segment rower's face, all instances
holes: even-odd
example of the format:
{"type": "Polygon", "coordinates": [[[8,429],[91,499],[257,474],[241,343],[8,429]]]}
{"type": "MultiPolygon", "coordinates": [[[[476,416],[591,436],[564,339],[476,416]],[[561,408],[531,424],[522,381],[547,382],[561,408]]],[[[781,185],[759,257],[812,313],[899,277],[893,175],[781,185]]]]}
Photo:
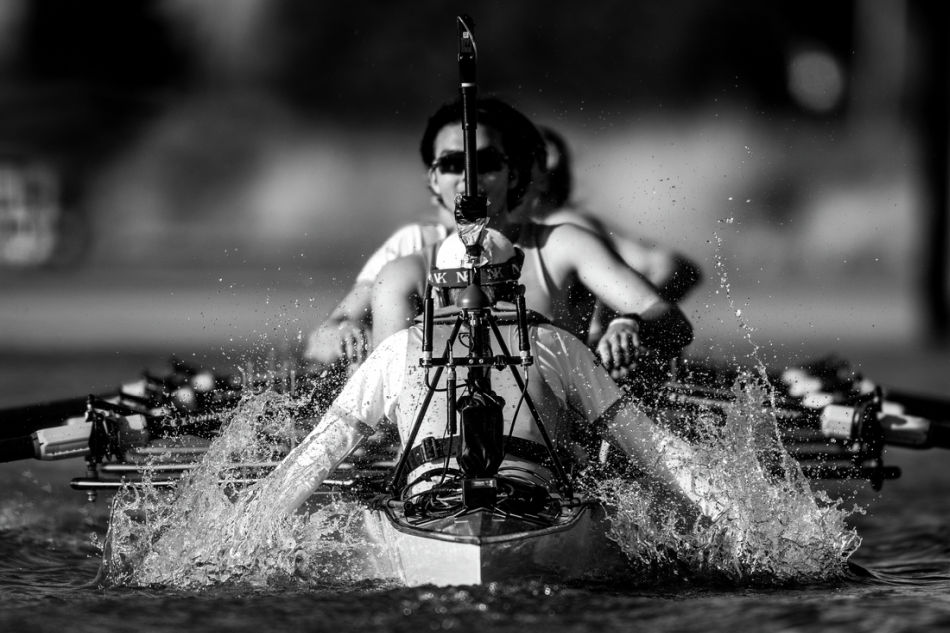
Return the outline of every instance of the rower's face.
{"type": "MultiPolygon", "coordinates": [[[[511,170],[498,132],[490,126],[478,125],[476,131],[477,167],[480,173],[477,180],[479,191],[488,198],[488,215],[493,216],[507,210],[507,192],[516,185],[515,174],[511,170]]],[[[442,201],[446,208],[454,214],[456,200],[456,196],[465,192],[464,152],[464,138],[461,124],[454,124],[442,128],[435,138],[434,147],[435,164],[429,171],[429,183],[432,190],[442,201]]]]}

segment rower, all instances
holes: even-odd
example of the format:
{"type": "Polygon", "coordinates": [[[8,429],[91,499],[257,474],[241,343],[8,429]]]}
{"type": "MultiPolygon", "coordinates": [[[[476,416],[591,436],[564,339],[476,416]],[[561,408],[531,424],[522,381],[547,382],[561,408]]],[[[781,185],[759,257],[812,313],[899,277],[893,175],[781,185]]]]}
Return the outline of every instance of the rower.
{"type": "MultiPolygon", "coordinates": [[[[532,189],[524,204],[529,205],[531,218],[540,223],[548,225],[572,224],[595,233],[621,257],[625,263],[641,274],[655,286],[663,299],[671,303],[679,303],[701,280],[701,271],[697,264],[678,252],[643,239],[634,239],[608,227],[597,215],[577,204],[573,197],[573,181],[570,149],[564,137],[550,127],[539,126],[539,131],[544,139],[547,152],[546,169],[537,169],[532,189]]],[[[595,305],[587,338],[589,344],[594,348],[612,319],[619,316],[598,300],[595,305]]],[[[584,304],[590,298],[584,298],[579,303],[584,304]]]]}
{"type": "MultiPolygon", "coordinates": [[[[519,206],[534,220],[545,225],[572,224],[593,232],[632,268],[640,273],[656,287],[663,298],[672,303],[680,301],[700,280],[700,271],[696,264],[677,252],[661,246],[627,238],[608,228],[593,214],[578,207],[572,200],[572,168],[569,149],[564,138],[548,126],[538,128],[544,148],[526,146],[533,158],[529,186],[518,199],[509,201],[512,207],[519,206]]],[[[399,228],[370,256],[359,273],[353,286],[322,324],[309,336],[304,354],[307,360],[327,364],[343,361],[356,365],[364,361],[371,348],[372,332],[372,287],[383,267],[392,260],[415,253],[420,253],[445,239],[455,227],[451,211],[436,188],[429,184],[437,214],[428,220],[413,223],[399,228]]],[[[591,293],[575,289],[570,295],[576,314],[593,314],[588,324],[579,319],[573,331],[595,348],[612,319],[619,316],[600,302],[594,303],[591,293]]],[[[426,168],[431,170],[432,155],[424,136],[421,152],[426,168]]]]}
{"type": "MultiPolygon", "coordinates": [[[[545,430],[535,427],[525,407],[519,407],[522,389],[510,372],[492,372],[490,389],[502,402],[503,429],[508,441],[499,472],[535,485],[547,485],[552,475],[550,462],[545,463],[545,432],[562,454],[573,451],[573,440],[589,431],[601,430],[648,471],[653,478],[701,507],[707,500],[706,490],[694,490],[689,448],[644,415],[634,401],[624,395],[583,342],[558,327],[538,321],[526,329],[533,361],[526,369],[528,395],[540,411],[545,430]]],[[[424,356],[423,329],[415,324],[385,339],[353,374],[314,430],[258,485],[247,502],[250,511],[292,513],[363,440],[374,433],[384,418],[393,422],[399,430],[400,442],[411,461],[408,482],[423,483],[427,471],[459,463],[447,441],[454,429],[447,429],[445,405],[426,403],[426,370],[419,362],[424,356]],[[418,411],[426,410],[417,433],[411,432],[418,411]]],[[[483,238],[488,284],[486,294],[498,293],[493,309],[501,311],[504,299],[520,289],[512,275],[519,269],[520,253],[500,232],[486,228],[483,238]]],[[[450,296],[459,290],[447,282],[462,266],[461,255],[465,250],[457,234],[452,236],[438,249],[433,277],[450,296]]],[[[519,349],[517,328],[500,320],[499,326],[509,350],[519,349]]],[[[433,348],[437,348],[448,336],[445,325],[434,328],[433,348]]],[[[467,337],[459,336],[455,346],[464,353],[467,337]]],[[[460,370],[460,385],[465,379],[460,370]]]]}
{"type": "MultiPolygon", "coordinates": [[[[472,248],[474,238],[489,261],[477,265],[508,264],[516,242],[525,255],[520,280],[529,292],[545,281],[548,294],[529,300],[555,316],[554,325],[534,324],[525,334],[535,359],[526,368],[528,386],[545,394],[530,399],[554,410],[550,419],[536,426],[558,480],[565,479],[556,451],[582,432],[604,437],[635,461],[655,484],[666,489],[667,497],[714,518],[725,512],[719,495],[710,494],[708,482],[694,476],[695,453],[688,444],[651,420],[632,398],[625,397],[606,370],[627,375],[646,366],[661,366],[691,341],[692,329],[679,309],[663,300],[651,284],[622,261],[592,233],[569,225],[543,227],[530,222],[516,206],[530,184],[530,171],[541,146],[536,128],[521,114],[499,100],[478,101],[478,127],[463,129],[461,104],[451,104],[439,110],[430,120],[421,147],[430,164],[429,185],[458,218],[466,218],[465,205],[456,210],[456,196],[476,189],[484,205],[481,219],[464,226],[438,250],[436,267],[452,263],[454,239],[472,248]],[[587,286],[624,317],[612,321],[594,356],[583,341],[557,325],[560,303],[579,283],[587,286]],[[472,165],[473,178],[457,166],[472,165]]],[[[402,457],[390,486],[399,486],[405,463],[421,450],[422,464],[413,464],[412,476],[425,478],[420,468],[454,458],[451,447],[424,447],[459,432],[440,415],[430,416],[428,399],[439,385],[427,384],[419,361],[431,353],[423,347],[423,333],[412,321],[425,294],[417,282],[429,273],[423,257],[411,256],[391,261],[380,274],[373,292],[375,350],[349,379],[314,429],[241,503],[250,518],[262,513],[280,517],[296,510],[357,447],[387,420],[397,426],[402,457]]],[[[494,429],[531,446],[539,446],[517,407],[522,391],[511,387],[508,373],[497,372],[474,393],[498,398],[486,408],[494,429]]],[[[464,451],[455,459],[465,469],[497,473],[498,468],[513,470],[532,462],[539,468],[525,468],[527,478],[545,479],[544,465],[510,443],[501,454],[494,448],[480,460],[468,460],[464,451]]]]}
{"type": "MultiPolygon", "coordinates": [[[[592,232],[570,224],[548,226],[533,222],[521,201],[529,189],[533,166],[544,153],[543,141],[534,125],[522,114],[500,99],[479,99],[476,145],[479,156],[478,188],[488,199],[488,227],[494,228],[526,253],[522,276],[527,307],[549,318],[555,325],[584,340],[597,297],[620,316],[611,321],[596,348],[601,361],[614,378],[625,378],[647,358],[638,349],[651,349],[650,362],[659,368],[692,339],[691,327],[678,307],[664,300],[653,285],[624,261],[592,232]]],[[[373,294],[373,343],[379,345],[387,336],[408,326],[421,309],[422,283],[427,273],[425,255],[418,253],[389,262],[380,273],[373,294]]],[[[428,174],[430,188],[454,215],[457,197],[464,185],[462,106],[457,100],[438,109],[429,120],[421,144],[424,159],[431,165],[428,174]]]]}
{"type": "Polygon", "coordinates": [[[457,403],[452,397],[430,399],[421,415],[412,418],[400,417],[399,436],[413,442],[406,458],[407,479],[415,494],[444,479],[444,470],[465,471],[459,462],[458,451],[472,453],[474,443],[487,455],[503,446],[504,454],[496,474],[532,486],[550,487],[554,479],[554,460],[570,465],[586,459],[576,441],[596,435],[582,431],[607,411],[594,394],[616,395],[616,388],[609,379],[598,385],[607,375],[592,363],[590,354],[580,341],[557,329],[538,313],[525,314],[523,333],[518,333],[518,299],[525,289],[518,283],[525,254],[497,231],[486,228],[481,237],[483,264],[479,267],[480,285],[491,305],[491,313],[501,340],[491,341],[490,325],[482,324],[492,354],[498,356],[524,350],[532,356],[519,370],[526,374],[522,384],[502,366],[496,366],[488,381],[489,395],[482,391],[464,365],[464,358],[479,354],[473,347],[473,333],[467,321],[459,336],[453,336],[453,325],[465,312],[458,307],[465,304],[464,292],[470,291],[472,274],[467,261],[466,247],[455,233],[434,250],[427,283],[428,293],[439,305],[428,340],[418,325],[393,336],[406,339],[404,382],[391,386],[402,397],[396,408],[405,411],[421,412],[426,392],[412,385],[432,385],[436,391],[477,399],[491,410],[497,409],[501,437],[480,437],[491,424],[480,421],[466,431],[456,427],[465,424],[465,419],[453,420],[457,403]],[[430,363],[413,361],[430,349],[447,360],[462,359],[462,367],[439,375],[439,383],[429,375],[430,363]],[[591,389],[576,389],[576,385],[591,385],[591,389]],[[549,442],[556,455],[548,454],[549,442]]]}
{"type": "MultiPolygon", "coordinates": [[[[525,256],[533,258],[535,273],[540,263],[552,271],[551,281],[561,283],[548,299],[563,298],[571,282],[583,282],[625,317],[612,322],[598,348],[600,358],[606,367],[627,374],[637,367],[646,352],[660,359],[670,358],[691,340],[691,328],[679,310],[661,299],[653,286],[625,264],[593,234],[573,226],[539,227],[510,209],[520,201],[529,187],[531,167],[544,149],[537,130],[521,113],[499,100],[480,100],[478,107],[478,125],[469,144],[478,158],[477,188],[487,202],[486,218],[479,224],[486,258],[510,254],[512,238],[531,233],[532,239],[521,243],[525,256]]],[[[318,425],[260,486],[254,497],[288,512],[297,507],[364,438],[373,434],[383,417],[398,427],[403,450],[413,451],[423,438],[443,435],[409,432],[408,423],[419,408],[427,386],[416,365],[421,354],[421,335],[411,319],[420,312],[416,302],[423,297],[417,282],[428,275],[423,258],[410,256],[393,261],[383,269],[374,291],[374,335],[381,338],[367,361],[351,376],[318,425]]],[[[557,327],[536,325],[530,331],[537,360],[529,369],[536,377],[526,382],[548,387],[557,408],[591,424],[598,420],[619,432],[618,443],[628,452],[648,454],[653,423],[635,410],[623,406],[620,392],[580,339],[557,327]],[[615,424],[614,415],[622,409],[624,424],[615,424]]],[[[458,162],[465,163],[461,104],[445,105],[430,118],[421,146],[430,163],[430,186],[455,213],[455,196],[468,188],[458,162]]],[[[512,411],[508,435],[531,442],[530,433],[512,411]]],[[[569,434],[562,436],[556,426],[577,422],[555,414],[550,434],[563,446],[569,434]]],[[[501,397],[508,407],[517,407],[518,397],[506,387],[501,397]]],[[[529,294],[538,281],[524,279],[527,263],[520,269],[529,294]]],[[[447,259],[452,257],[452,237],[445,243],[447,259]]]]}

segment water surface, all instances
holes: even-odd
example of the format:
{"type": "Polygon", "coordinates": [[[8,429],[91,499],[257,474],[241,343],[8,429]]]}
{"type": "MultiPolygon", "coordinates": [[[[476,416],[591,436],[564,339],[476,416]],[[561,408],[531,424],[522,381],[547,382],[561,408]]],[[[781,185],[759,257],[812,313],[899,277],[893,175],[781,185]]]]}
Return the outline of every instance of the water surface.
{"type": "MultiPolygon", "coordinates": [[[[774,631],[916,631],[950,626],[950,455],[944,452],[889,449],[886,461],[904,468],[903,478],[886,483],[881,495],[862,487],[853,499],[867,507],[867,513],[850,518],[863,540],[847,573],[832,581],[782,586],[689,582],[563,585],[530,582],[454,588],[406,588],[379,581],[342,581],[335,577],[313,578],[305,584],[290,581],[261,588],[227,584],[187,590],[164,587],[100,587],[96,581],[100,560],[98,545],[105,534],[108,504],[104,498],[90,505],[67,485],[70,478],[84,474],[81,462],[0,464],[0,629],[7,631],[198,630],[369,630],[390,631],[475,630],[522,631],[533,628],[553,632],[642,629],[653,631],[767,630],[774,631]]],[[[150,353],[90,353],[5,356],[0,359],[0,376],[6,385],[17,383],[17,392],[6,391],[0,407],[106,388],[163,359],[150,353]]],[[[950,363],[946,354],[926,350],[862,349],[852,355],[864,373],[896,387],[937,393],[945,389],[950,363]]]]}

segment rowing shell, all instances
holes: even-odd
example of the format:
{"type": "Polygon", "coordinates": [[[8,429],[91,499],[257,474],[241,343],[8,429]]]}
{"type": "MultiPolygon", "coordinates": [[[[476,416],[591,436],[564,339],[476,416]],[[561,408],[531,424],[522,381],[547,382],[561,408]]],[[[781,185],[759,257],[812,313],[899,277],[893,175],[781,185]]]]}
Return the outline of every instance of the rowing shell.
{"type": "Polygon", "coordinates": [[[609,523],[604,508],[598,503],[579,503],[564,507],[554,519],[510,516],[492,508],[478,508],[451,516],[423,520],[407,517],[399,504],[385,504],[381,509],[367,510],[365,520],[367,537],[380,553],[377,574],[396,578],[409,586],[428,585],[471,585],[530,579],[562,582],[573,580],[617,577],[623,573],[625,557],[608,535],[609,523]]]}

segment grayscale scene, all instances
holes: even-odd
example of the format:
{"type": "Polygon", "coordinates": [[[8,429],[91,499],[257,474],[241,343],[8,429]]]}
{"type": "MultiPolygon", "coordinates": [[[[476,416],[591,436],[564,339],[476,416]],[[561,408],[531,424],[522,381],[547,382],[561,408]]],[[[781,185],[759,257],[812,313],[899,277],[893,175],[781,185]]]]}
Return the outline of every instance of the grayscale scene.
{"type": "Polygon", "coordinates": [[[571,2],[564,0],[335,3],[291,0],[0,0],[0,629],[7,631],[591,631],[924,631],[950,626],[950,125],[950,24],[938,0],[571,2]]]}

